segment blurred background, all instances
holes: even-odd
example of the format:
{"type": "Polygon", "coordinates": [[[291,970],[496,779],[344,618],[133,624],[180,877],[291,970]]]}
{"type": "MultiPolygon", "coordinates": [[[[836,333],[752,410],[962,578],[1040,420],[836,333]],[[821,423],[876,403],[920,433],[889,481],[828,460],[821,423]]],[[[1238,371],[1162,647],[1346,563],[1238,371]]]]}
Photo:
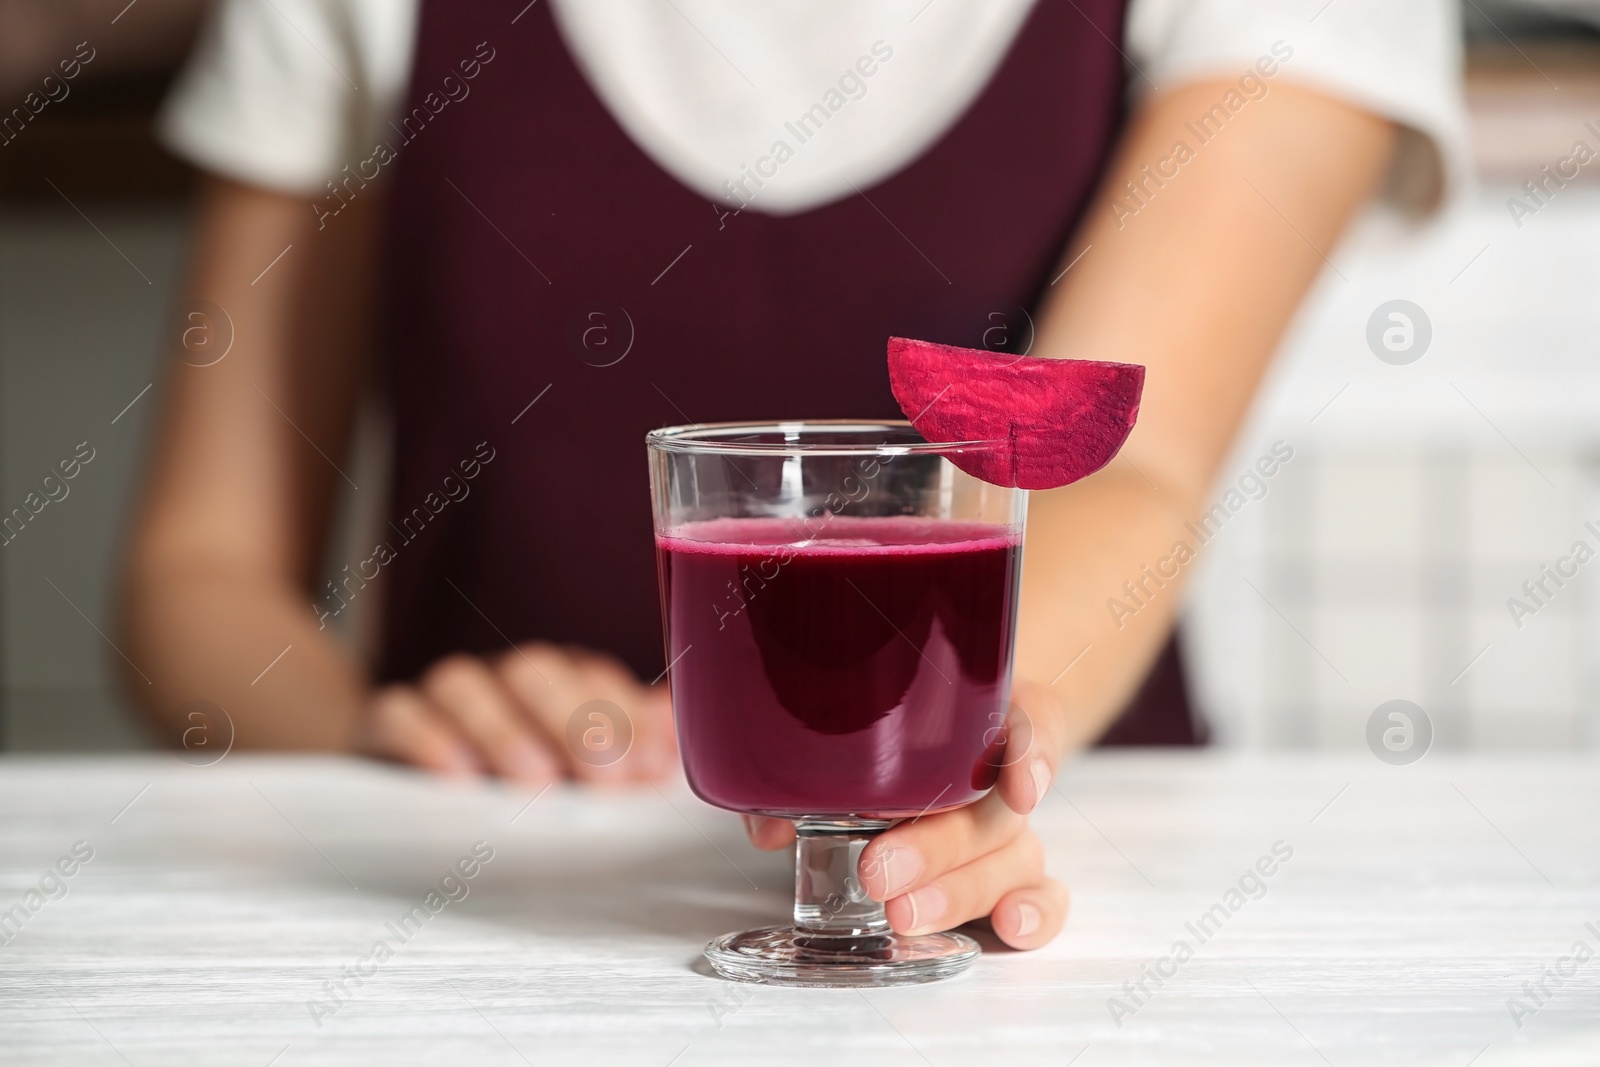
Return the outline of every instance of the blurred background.
{"type": "MultiPolygon", "coordinates": [[[[1301,315],[1216,490],[1219,496],[1279,440],[1294,450],[1263,496],[1234,513],[1202,553],[1183,628],[1193,687],[1219,744],[1252,747],[1361,747],[1370,711],[1388,699],[1410,699],[1428,711],[1439,748],[1592,746],[1600,743],[1600,561],[1533,603],[1524,591],[1582,539],[1599,552],[1600,461],[1600,160],[1519,219],[1507,205],[1512,196],[1535,205],[1523,186],[1585,144],[1600,152],[1600,0],[1462,0],[1478,183],[1447,217],[1420,230],[1375,208],[1339,250],[1301,315]],[[1388,329],[1393,301],[1408,301],[1414,340],[1401,354],[1369,342],[1369,324],[1388,329]],[[1510,597],[1536,610],[1514,617],[1510,597]]],[[[110,591],[133,485],[160,402],[159,371],[189,218],[193,176],[152,141],[151,116],[191,40],[205,0],[0,0],[0,101],[19,101],[85,39],[94,52],[68,91],[0,149],[0,511],[9,514],[62,459],[94,453],[63,499],[51,502],[0,551],[0,750],[123,750],[150,743],[115,691],[110,591]]]]}

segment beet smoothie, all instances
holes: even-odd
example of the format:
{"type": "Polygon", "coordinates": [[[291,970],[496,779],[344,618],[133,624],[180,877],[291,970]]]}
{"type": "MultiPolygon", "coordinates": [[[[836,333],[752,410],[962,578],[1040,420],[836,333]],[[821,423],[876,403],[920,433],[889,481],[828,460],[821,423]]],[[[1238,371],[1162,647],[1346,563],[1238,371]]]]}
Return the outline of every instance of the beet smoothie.
{"type": "Polygon", "coordinates": [[[1006,526],[912,517],[855,517],[832,514],[816,519],[750,518],[687,523],[657,538],[677,731],[688,780],[698,795],[718,807],[765,815],[903,816],[970,803],[992,785],[998,773],[997,740],[1007,705],[1021,543],[1019,530],[1006,526]]]}

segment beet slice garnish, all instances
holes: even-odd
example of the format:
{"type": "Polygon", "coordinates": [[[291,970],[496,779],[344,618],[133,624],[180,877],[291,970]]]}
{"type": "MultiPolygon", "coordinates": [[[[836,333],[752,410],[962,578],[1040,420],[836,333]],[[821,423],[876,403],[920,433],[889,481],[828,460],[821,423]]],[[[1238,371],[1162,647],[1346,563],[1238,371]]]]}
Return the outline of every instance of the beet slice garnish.
{"type": "Polygon", "coordinates": [[[1002,441],[1005,447],[951,456],[952,462],[971,475],[995,484],[1043,490],[1067,485],[1102,468],[1115,456],[1136,422],[1146,370],[1138,365],[1082,360],[1018,356],[895,337],[888,342],[888,367],[892,392],[907,418],[929,442],[1002,441]]]}

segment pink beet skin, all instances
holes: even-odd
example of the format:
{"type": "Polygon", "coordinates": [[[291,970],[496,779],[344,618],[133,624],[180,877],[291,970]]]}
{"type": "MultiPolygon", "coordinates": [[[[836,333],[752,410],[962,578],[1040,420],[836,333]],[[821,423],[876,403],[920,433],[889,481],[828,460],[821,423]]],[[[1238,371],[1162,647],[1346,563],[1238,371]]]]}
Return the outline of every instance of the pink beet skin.
{"type": "Polygon", "coordinates": [[[1044,490],[1067,485],[1104,467],[1115,455],[1135,425],[1146,369],[1140,365],[1011,355],[892,337],[888,345],[888,367],[892,391],[902,410],[926,439],[933,442],[996,440],[1008,445],[951,458],[965,472],[994,484],[1044,490]]]}

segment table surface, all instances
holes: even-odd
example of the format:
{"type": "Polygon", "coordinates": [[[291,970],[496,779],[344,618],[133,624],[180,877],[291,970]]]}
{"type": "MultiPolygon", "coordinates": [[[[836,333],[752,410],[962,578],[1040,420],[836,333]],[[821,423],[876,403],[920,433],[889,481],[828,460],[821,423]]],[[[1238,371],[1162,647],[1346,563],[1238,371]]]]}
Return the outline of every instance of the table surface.
{"type": "Polygon", "coordinates": [[[706,972],[698,950],[714,934],[785,918],[793,878],[787,856],[749,848],[734,816],[702,805],[682,786],[609,795],[557,787],[536,798],[491,785],[452,784],[357,761],[232,755],[213,767],[189,767],[171,756],[0,760],[0,1057],[3,1064],[571,1063],[655,1066],[752,1063],[907,1064],[1443,1064],[1600,1064],[1600,944],[1600,758],[1586,756],[1429,757],[1404,768],[1353,755],[1094,754],[1071,765],[1036,817],[1053,869],[1074,891],[1074,910],[1065,933],[1046,950],[1017,954],[991,942],[971,973],[941,985],[863,992],[733,985],[706,972]],[[431,902],[449,868],[475,848],[494,857],[431,902]],[[51,875],[75,847],[90,860],[51,875]],[[1275,848],[1289,859],[1248,875],[1275,848]]]}

